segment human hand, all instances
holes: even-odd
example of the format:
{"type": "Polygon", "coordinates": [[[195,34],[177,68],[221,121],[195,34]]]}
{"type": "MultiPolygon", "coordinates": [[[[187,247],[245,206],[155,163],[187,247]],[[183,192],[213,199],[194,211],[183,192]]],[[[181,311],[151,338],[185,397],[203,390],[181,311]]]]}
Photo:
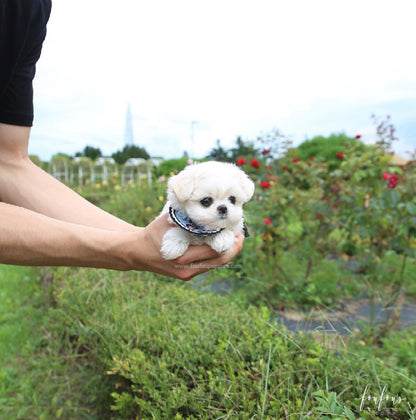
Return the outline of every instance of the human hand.
{"type": "Polygon", "coordinates": [[[220,267],[229,263],[242,249],[244,238],[242,234],[236,235],[236,241],[232,249],[227,253],[223,254],[219,254],[207,245],[203,245],[199,246],[191,245],[185,253],[180,257],[174,260],[165,260],[162,256],[160,252],[163,237],[167,230],[172,227],[168,221],[168,213],[156,219],[147,226],[141,230],[142,240],[140,246],[139,264],[139,269],[154,272],[186,281],[201,273],[220,267]]]}

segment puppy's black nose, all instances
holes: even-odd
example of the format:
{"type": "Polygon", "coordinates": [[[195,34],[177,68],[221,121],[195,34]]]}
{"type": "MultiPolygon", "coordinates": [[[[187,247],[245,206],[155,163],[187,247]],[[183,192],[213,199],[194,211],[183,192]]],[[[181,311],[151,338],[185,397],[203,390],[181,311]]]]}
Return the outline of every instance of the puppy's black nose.
{"type": "Polygon", "coordinates": [[[217,211],[218,211],[220,215],[224,215],[227,214],[228,210],[226,206],[225,205],[221,205],[217,207],[217,211]]]}

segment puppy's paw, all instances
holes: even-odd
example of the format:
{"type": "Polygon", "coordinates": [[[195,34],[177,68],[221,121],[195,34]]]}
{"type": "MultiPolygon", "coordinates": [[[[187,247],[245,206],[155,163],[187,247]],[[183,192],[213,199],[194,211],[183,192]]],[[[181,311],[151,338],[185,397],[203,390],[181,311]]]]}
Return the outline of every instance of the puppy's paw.
{"type": "Polygon", "coordinates": [[[236,239],[234,233],[231,231],[227,230],[213,236],[209,237],[208,243],[212,249],[221,254],[230,251],[234,244],[236,239]]]}
{"type": "Polygon", "coordinates": [[[178,228],[172,228],[167,231],[163,237],[161,249],[161,253],[164,259],[169,260],[173,260],[179,257],[184,254],[187,250],[189,246],[189,241],[187,237],[185,232],[183,232],[178,228]]]}

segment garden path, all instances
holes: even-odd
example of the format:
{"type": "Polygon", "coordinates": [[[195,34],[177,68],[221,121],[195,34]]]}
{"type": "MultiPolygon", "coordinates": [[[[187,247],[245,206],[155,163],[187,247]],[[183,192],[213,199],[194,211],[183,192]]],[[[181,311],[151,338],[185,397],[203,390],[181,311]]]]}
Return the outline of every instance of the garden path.
{"type": "MultiPolygon", "coordinates": [[[[344,335],[363,329],[363,327],[371,325],[372,311],[372,303],[370,299],[358,299],[339,303],[337,308],[328,310],[316,309],[308,312],[280,311],[275,314],[278,320],[290,331],[312,331],[317,330],[329,333],[337,333],[344,335]]],[[[404,301],[398,320],[397,327],[402,328],[416,326],[416,301],[408,301],[404,301]]],[[[383,324],[389,316],[390,320],[394,314],[396,308],[393,306],[387,310],[380,302],[374,302],[374,325],[379,326],[383,324]]]]}
{"type": "MultiPolygon", "coordinates": [[[[365,327],[371,325],[372,309],[373,313],[374,326],[379,326],[385,323],[386,319],[393,317],[396,308],[394,305],[387,310],[380,301],[375,301],[373,309],[371,300],[367,298],[352,300],[340,302],[334,309],[327,309],[317,308],[307,311],[282,310],[273,312],[272,316],[285,326],[290,332],[305,331],[316,331],[346,335],[361,330],[365,327]]],[[[207,290],[224,295],[233,293],[231,284],[226,279],[220,280],[214,283],[207,283],[205,280],[207,276],[203,274],[194,279],[193,286],[203,290],[207,290]]],[[[407,299],[403,303],[398,320],[397,325],[400,328],[416,326],[416,300],[407,299]]]]}

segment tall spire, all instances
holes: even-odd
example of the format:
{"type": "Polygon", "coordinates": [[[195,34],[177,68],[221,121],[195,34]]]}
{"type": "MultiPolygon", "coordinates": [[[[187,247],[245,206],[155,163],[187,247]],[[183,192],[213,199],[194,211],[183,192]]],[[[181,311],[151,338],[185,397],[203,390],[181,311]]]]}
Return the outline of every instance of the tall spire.
{"type": "Polygon", "coordinates": [[[128,103],[126,115],[124,138],[125,145],[133,145],[134,143],[133,125],[132,120],[132,115],[130,103],[128,103]]]}

